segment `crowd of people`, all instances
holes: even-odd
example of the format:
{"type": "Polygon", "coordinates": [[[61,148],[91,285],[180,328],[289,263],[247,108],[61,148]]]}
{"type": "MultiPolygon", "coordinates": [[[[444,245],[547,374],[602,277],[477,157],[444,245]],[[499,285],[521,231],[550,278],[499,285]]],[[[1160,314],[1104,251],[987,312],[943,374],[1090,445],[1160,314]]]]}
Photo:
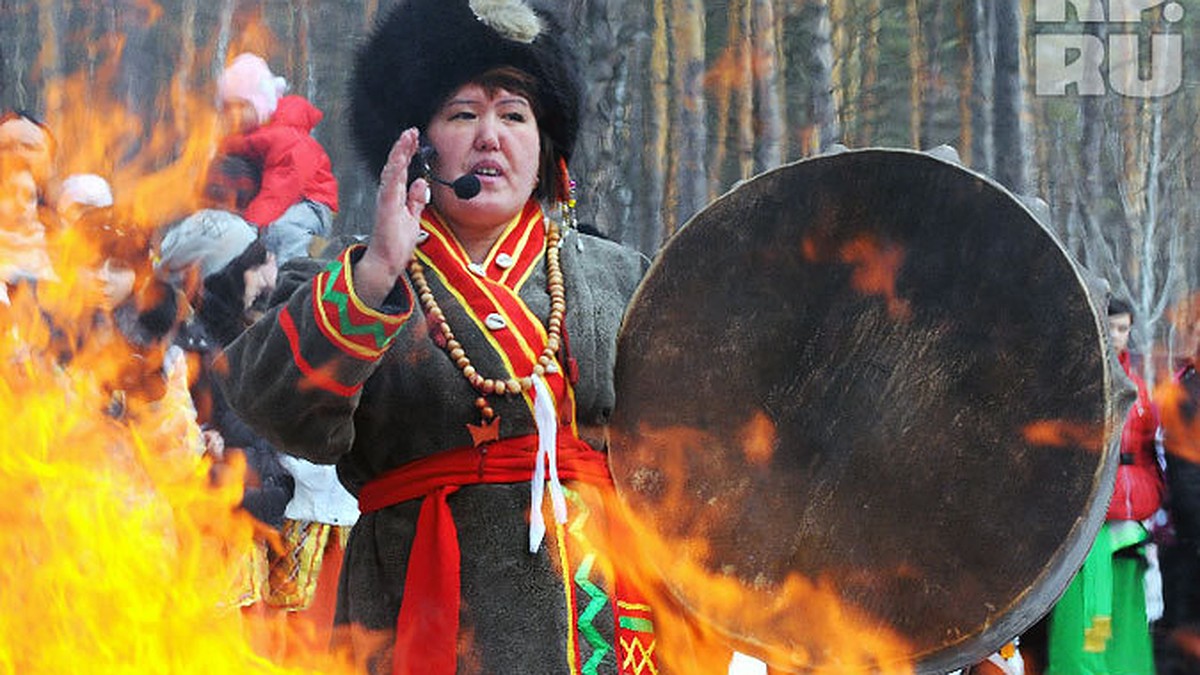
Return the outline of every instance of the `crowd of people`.
{"type": "Polygon", "coordinates": [[[95,173],[58,174],[59,152],[52,129],[30,112],[10,112],[0,118],[0,310],[8,338],[30,341],[18,333],[42,322],[50,327],[49,358],[64,371],[105,363],[114,371],[97,374],[105,391],[102,414],[122,422],[155,414],[177,421],[165,435],[178,439],[180,448],[212,463],[212,481],[219,486],[241,461],[246,467],[241,507],[264,526],[279,532],[282,545],[272,546],[261,536],[235,576],[228,603],[252,611],[275,611],[297,626],[270,649],[284,650],[289,633],[325,643],[330,640],[341,555],[349,531],[359,515],[356,499],[338,481],[335,467],[291,457],[241,420],[219,385],[214,362],[220,352],[264,312],[281,264],[294,257],[316,255],[328,237],[337,207],[337,185],[328,155],[311,133],[323,115],[305,99],[285,94],[286,85],[257,54],[243,53],[232,60],[217,84],[223,135],[196,188],[202,208],[180,220],[157,227],[134,224],[121,209],[109,179],[95,173]],[[78,289],[80,309],[53,306],[60,286],[78,289]],[[15,314],[28,304],[42,308],[37,322],[26,322],[15,314]],[[108,359],[86,359],[86,354],[108,354],[108,359]]]}
{"type": "MultiPolygon", "coordinates": [[[[112,377],[106,414],[119,419],[173,395],[187,395],[201,432],[191,444],[219,467],[236,451],[251,469],[241,500],[246,512],[281,534],[283,548],[257,547],[234,604],[285,611],[348,651],[362,670],[377,673],[641,672],[654,658],[653,615],[603,545],[617,524],[605,518],[612,494],[604,428],[614,404],[615,337],[625,308],[648,266],[644,256],[575,227],[574,184],[567,170],[579,129],[583,92],[577,58],[554,14],[517,1],[401,0],[357,53],[350,108],[356,145],[379,181],[373,228],[365,244],[329,246],[339,187],[329,157],[311,133],[323,114],[288,88],[260,55],[245,53],[232,59],[216,85],[225,132],[198,186],[204,208],[153,233],[122,225],[109,182],[96,174],[55,175],[55,135],[32,114],[9,113],[0,122],[0,308],[58,281],[74,236],[97,244],[84,262],[99,290],[85,335],[94,342],[119,341],[134,357],[112,377]],[[473,177],[473,190],[442,178],[473,177]]],[[[1092,552],[1046,622],[1045,673],[1154,673],[1153,626],[1158,626],[1159,662],[1184,663],[1200,639],[1200,431],[1192,426],[1200,390],[1191,343],[1166,395],[1155,398],[1139,379],[1126,345],[1132,310],[1115,300],[1109,308],[1113,344],[1138,393],[1122,435],[1116,491],[1092,552]],[[1164,611],[1147,604],[1146,581],[1161,559],[1164,611]]],[[[1002,671],[1019,667],[1014,643],[989,661],[1002,671]]],[[[1200,320],[1182,323],[1185,335],[1200,336],[1200,320]]]]}

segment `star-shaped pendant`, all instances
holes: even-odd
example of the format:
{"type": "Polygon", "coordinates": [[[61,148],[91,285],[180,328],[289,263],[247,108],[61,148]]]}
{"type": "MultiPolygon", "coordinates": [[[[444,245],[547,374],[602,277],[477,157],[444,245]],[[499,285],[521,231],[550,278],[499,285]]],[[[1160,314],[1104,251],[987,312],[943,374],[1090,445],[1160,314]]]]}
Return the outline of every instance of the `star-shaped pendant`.
{"type": "Polygon", "coordinates": [[[468,424],[466,425],[472,437],[473,441],[474,447],[478,447],[488,442],[499,440],[499,415],[492,418],[493,419],[482,421],[480,425],[468,424]]]}

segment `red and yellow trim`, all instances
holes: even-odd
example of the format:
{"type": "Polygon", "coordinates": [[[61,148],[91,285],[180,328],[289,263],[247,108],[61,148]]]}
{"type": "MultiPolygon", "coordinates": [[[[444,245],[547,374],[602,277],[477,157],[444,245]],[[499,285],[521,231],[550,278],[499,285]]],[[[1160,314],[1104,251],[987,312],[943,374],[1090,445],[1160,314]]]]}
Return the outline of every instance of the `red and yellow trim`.
{"type": "Polygon", "coordinates": [[[303,355],[300,348],[300,338],[294,321],[290,313],[289,308],[285,306],[278,315],[279,324],[287,339],[294,363],[304,376],[306,381],[318,388],[342,397],[350,397],[356,394],[361,388],[361,384],[353,385],[346,385],[338,382],[324,372],[312,366],[303,355]]]}
{"type": "Polygon", "coordinates": [[[349,356],[365,360],[375,360],[380,358],[411,314],[412,303],[411,292],[406,284],[402,286],[408,296],[407,311],[397,315],[380,312],[363,303],[354,290],[352,272],[353,258],[360,246],[348,248],[313,280],[313,310],[318,327],[328,340],[349,356]]]}
{"type": "MultiPolygon", "coordinates": [[[[449,228],[432,208],[425,211],[422,226],[430,235],[416,253],[428,276],[437,278],[441,284],[456,300],[504,364],[507,371],[501,379],[529,377],[549,338],[541,319],[530,310],[519,296],[519,289],[544,259],[546,243],[546,224],[539,204],[532,199],[520,215],[506,228],[481,265],[483,276],[473,272],[470,258],[449,228]],[[500,315],[506,323],[506,329],[492,330],[486,326],[486,318],[492,314],[500,315]],[[495,262],[501,253],[511,256],[512,264],[505,269],[495,262]]],[[[564,404],[573,405],[573,396],[560,363],[559,372],[545,375],[545,379],[561,408],[564,404]]],[[[533,406],[533,391],[528,391],[523,395],[531,411],[533,406]]]]}

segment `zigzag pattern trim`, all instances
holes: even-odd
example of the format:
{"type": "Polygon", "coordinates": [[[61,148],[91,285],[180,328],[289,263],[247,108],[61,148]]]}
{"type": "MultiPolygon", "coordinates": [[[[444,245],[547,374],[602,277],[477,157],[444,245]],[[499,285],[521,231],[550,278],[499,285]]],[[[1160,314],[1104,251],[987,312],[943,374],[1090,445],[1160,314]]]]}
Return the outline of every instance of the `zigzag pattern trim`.
{"type": "Polygon", "coordinates": [[[611,649],[592,622],[604,608],[608,600],[607,595],[589,579],[595,559],[595,553],[588,553],[577,569],[574,579],[576,583],[590,598],[586,607],[579,617],[578,624],[580,632],[593,648],[593,653],[581,668],[584,675],[596,675],[599,664],[611,649]]]}
{"type": "Polygon", "coordinates": [[[366,360],[378,359],[388,347],[407,319],[411,312],[396,316],[384,314],[365,306],[355,295],[351,275],[351,257],[360,247],[353,247],[346,251],[317,276],[314,282],[313,310],[322,333],[345,353],[366,360]]]}
{"type": "Polygon", "coordinates": [[[385,346],[390,339],[381,323],[375,322],[356,326],[350,319],[349,313],[350,297],[336,289],[336,283],[344,268],[340,261],[332,265],[328,272],[328,279],[322,299],[327,302],[333,302],[340,310],[338,316],[342,334],[347,336],[356,335],[367,335],[375,337],[376,346],[385,346]]]}
{"type": "Polygon", "coordinates": [[[625,650],[625,656],[621,665],[621,672],[636,675],[647,673],[651,675],[660,675],[656,663],[653,657],[656,646],[656,640],[652,638],[647,645],[643,645],[639,637],[635,635],[632,639],[627,641],[623,636],[620,640],[621,645],[625,650]]]}

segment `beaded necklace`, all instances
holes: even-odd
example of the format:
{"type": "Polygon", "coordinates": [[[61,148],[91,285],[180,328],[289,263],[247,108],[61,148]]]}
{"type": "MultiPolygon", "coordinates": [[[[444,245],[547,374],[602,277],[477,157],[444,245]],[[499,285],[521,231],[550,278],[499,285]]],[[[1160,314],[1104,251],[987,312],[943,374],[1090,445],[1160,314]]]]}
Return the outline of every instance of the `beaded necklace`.
{"type": "MultiPolygon", "coordinates": [[[[499,438],[499,418],[486,397],[493,395],[517,396],[534,390],[534,378],[559,372],[557,357],[562,342],[561,333],[566,310],[565,290],[560,262],[560,247],[562,236],[559,224],[544,216],[546,231],[545,253],[547,276],[547,289],[551,304],[546,326],[547,338],[546,344],[533,367],[531,376],[522,377],[494,378],[486,377],[473,365],[462,344],[457,340],[424,275],[424,267],[415,256],[409,263],[409,273],[425,314],[437,324],[443,338],[444,349],[466,380],[479,394],[474,403],[481,416],[480,425],[467,425],[476,446],[499,438]]],[[[562,202],[564,221],[569,227],[574,221],[574,198],[562,202]]]]}

